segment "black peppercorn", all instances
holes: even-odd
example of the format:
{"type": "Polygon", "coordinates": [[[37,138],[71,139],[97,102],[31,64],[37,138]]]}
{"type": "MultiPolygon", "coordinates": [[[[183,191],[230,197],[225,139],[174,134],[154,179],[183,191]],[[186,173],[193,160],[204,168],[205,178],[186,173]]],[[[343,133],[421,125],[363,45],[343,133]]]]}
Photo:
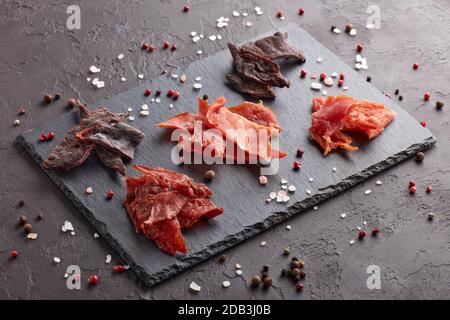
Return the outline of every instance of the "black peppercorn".
{"type": "Polygon", "coordinates": [[[399,93],[399,89],[396,89],[394,93],[396,94],[394,95],[398,95],[399,93]]]}
{"type": "Polygon", "coordinates": [[[221,255],[219,258],[219,262],[222,263],[224,263],[225,262],[227,257],[225,256],[227,255],[221,255]]]}
{"type": "Polygon", "coordinates": [[[349,23],[345,26],[345,30],[348,34],[353,28],[353,25],[350,23],[349,23]]]}
{"type": "Polygon", "coordinates": [[[44,216],[43,213],[38,213],[36,217],[37,220],[42,220],[44,216]]]}
{"type": "Polygon", "coordinates": [[[27,222],[24,226],[24,229],[25,233],[29,234],[32,230],[32,225],[28,223],[27,222]]]}
{"type": "Polygon", "coordinates": [[[61,94],[60,93],[56,93],[54,97],[54,100],[59,100],[61,98],[61,94]]]}
{"type": "Polygon", "coordinates": [[[398,97],[399,101],[402,101],[403,100],[403,96],[401,95],[398,97]]]}
{"type": "Polygon", "coordinates": [[[298,260],[300,264],[300,268],[302,268],[306,265],[305,264],[304,260],[298,260]]]}
{"type": "Polygon", "coordinates": [[[206,95],[203,95],[202,99],[204,100],[208,100],[209,96],[208,98],[208,95],[204,94],[206,95]]]}
{"type": "Polygon", "coordinates": [[[436,109],[441,110],[443,108],[444,104],[442,101],[437,101],[436,104],[436,109]]]}
{"type": "Polygon", "coordinates": [[[77,103],[77,101],[75,99],[71,98],[72,99],[68,99],[67,102],[67,106],[68,108],[72,108],[76,107],[77,103]]]}
{"type": "Polygon", "coordinates": [[[262,272],[268,272],[269,270],[269,266],[268,265],[264,265],[262,270],[264,271],[262,272]]]}
{"type": "Polygon", "coordinates": [[[286,269],[282,269],[281,272],[281,276],[283,276],[283,277],[287,275],[288,271],[286,269]]]}
{"type": "Polygon", "coordinates": [[[159,90],[158,89],[155,93],[155,96],[160,96],[161,95],[161,91],[159,90]]]}
{"type": "Polygon", "coordinates": [[[294,281],[297,282],[301,280],[301,276],[295,276],[294,281]]]}
{"type": "Polygon", "coordinates": [[[44,103],[49,104],[52,102],[53,98],[51,95],[47,94],[45,95],[44,96],[44,100],[43,98],[44,103]]]}
{"type": "Polygon", "coordinates": [[[369,76],[366,78],[367,82],[371,82],[372,78],[369,76]]]}
{"type": "Polygon", "coordinates": [[[335,31],[333,30],[336,29],[336,26],[332,25],[330,29],[331,31],[335,31]]]}
{"type": "Polygon", "coordinates": [[[292,257],[291,261],[298,261],[299,259],[295,256],[293,257],[292,257]]]}

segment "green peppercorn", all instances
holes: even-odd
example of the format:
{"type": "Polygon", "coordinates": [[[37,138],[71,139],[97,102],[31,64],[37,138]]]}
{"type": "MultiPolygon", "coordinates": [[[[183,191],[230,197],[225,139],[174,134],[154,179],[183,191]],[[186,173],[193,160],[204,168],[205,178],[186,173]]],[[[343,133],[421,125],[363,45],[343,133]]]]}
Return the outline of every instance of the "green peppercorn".
{"type": "Polygon", "coordinates": [[[290,249],[288,248],[284,248],[283,253],[283,255],[288,256],[290,253],[290,249]]]}
{"type": "Polygon", "coordinates": [[[261,278],[259,276],[255,275],[251,280],[251,283],[253,287],[257,287],[259,286],[261,282],[261,278]]]}
{"type": "Polygon", "coordinates": [[[215,172],[213,170],[209,170],[205,172],[205,179],[209,181],[213,180],[215,176],[215,172]]]}

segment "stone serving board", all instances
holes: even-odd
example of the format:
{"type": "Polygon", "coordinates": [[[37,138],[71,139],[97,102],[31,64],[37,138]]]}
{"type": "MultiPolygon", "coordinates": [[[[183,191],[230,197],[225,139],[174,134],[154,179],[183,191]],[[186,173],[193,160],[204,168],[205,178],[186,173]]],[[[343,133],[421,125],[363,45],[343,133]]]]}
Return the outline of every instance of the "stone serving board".
{"type": "MultiPolygon", "coordinates": [[[[214,192],[213,201],[225,209],[223,214],[208,222],[199,222],[193,229],[183,232],[189,251],[188,255],[172,257],[159,250],[152,241],[141,235],[137,235],[122,203],[126,192],[123,178],[102,166],[94,154],[80,167],[65,173],[47,172],[49,176],[109,244],[129,265],[145,284],[151,286],[236,244],[320,202],[337,194],[431,146],[436,142],[435,138],[406,112],[364,79],[306,32],[293,23],[278,30],[288,32],[290,43],[304,51],[307,61],[303,65],[282,63],[282,73],[293,82],[290,88],[275,89],[279,97],[264,104],[274,109],[283,130],[280,136],[280,150],[288,152],[288,156],[281,161],[278,173],[269,177],[269,183],[263,187],[258,182],[259,170],[258,166],[232,165],[215,165],[216,178],[209,185],[214,192]],[[397,112],[397,117],[386,129],[382,135],[371,141],[359,143],[360,150],[352,153],[333,153],[324,158],[320,149],[309,140],[308,132],[311,122],[311,103],[313,96],[322,94],[310,89],[311,78],[299,79],[300,68],[305,68],[312,74],[342,72],[346,74],[345,83],[349,88],[345,93],[352,96],[380,102],[397,112]],[[297,191],[290,195],[291,200],[287,204],[271,203],[267,204],[265,200],[270,192],[279,190],[282,177],[297,187],[297,191]],[[301,171],[292,171],[292,162],[296,160],[295,152],[299,146],[305,150],[301,171]],[[110,202],[104,198],[107,190],[114,190],[115,196],[110,202]],[[94,191],[91,195],[86,195],[85,190],[90,185],[94,191]],[[324,58],[321,63],[315,62],[318,56],[324,58]],[[308,196],[305,189],[309,189],[313,192],[308,196]],[[313,182],[307,181],[311,177],[315,178],[313,182]]],[[[228,100],[227,106],[237,104],[248,98],[236,93],[226,84],[225,75],[233,69],[230,53],[226,50],[197,61],[174,72],[188,75],[188,81],[183,84],[169,75],[165,75],[108,99],[100,101],[93,108],[104,106],[115,112],[125,112],[130,106],[134,110],[136,120],[131,123],[147,135],[138,148],[135,159],[127,165],[128,174],[135,175],[131,163],[164,167],[190,175],[197,181],[202,181],[204,171],[211,167],[204,165],[191,165],[177,166],[172,163],[170,156],[174,143],[170,141],[170,133],[156,127],[157,123],[180,112],[197,110],[197,96],[207,93],[211,99],[224,95],[228,100]],[[150,103],[150,98],[142,95],[146,87],[164,92],[170,89],[179,90],[182,96],[175,102],[162,95],[160,103],[150,103]],[[150,106],[150,116],[139,116],[138,111],[144,102],[150,106]],[[202,90],[194,91],[192,85],[196,76],[201,76],[202,90]],[[174,108],[169,108],[170,103],[174,103],[174,108]]],[[[39,165],[46,158],[58,141],[38,143],[39,132],[55,131],[57,137],[62,137],[78,120],[78,112],[72,112],[39,127],[25,132],[18,137],[19,143],[39,165]]],[[[344,92],[335,85],[326,89],[329,95],[337,95],[344,92]]],[[[271,35],[274,31],[257,37],[271,35]]]]}

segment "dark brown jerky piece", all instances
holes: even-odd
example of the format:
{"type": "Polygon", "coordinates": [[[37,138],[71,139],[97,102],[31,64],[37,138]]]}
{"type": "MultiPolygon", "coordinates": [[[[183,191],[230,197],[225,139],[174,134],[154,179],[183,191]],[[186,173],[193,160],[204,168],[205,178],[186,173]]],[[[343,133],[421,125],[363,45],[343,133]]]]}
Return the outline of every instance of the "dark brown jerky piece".
{"type": "Polygon", "coordinates": [[[95,143],[87,141],[80,141],[74,137],[68,136],[63,139],[54,149],[49,156],[47,160],[44,161],[42,165],[43,169],[47,170],[51,170],[66,171],[78,166],[82,164],[90,154],[95,147],[95,143]]]}
{"type": "Polygon", "coordinates": [[[249,95],[255,98],[263,98],[274,99],[276,96],[274,91],[271,86],[267,85],[262,85],[256,82],[249,80],[242,80],[237,74],[231,73],[233,74],[227,74],[226,78],[227,78],[231,85],[238,91],[249,95]]]}
{"type": "Polygon", "coordinates": [[[129,114],[128,113],[120,114],[116,114],[111,112],[105,108],[100,108],[92,112],[91,112],[86,109],[80,109],[80,121],[78,125],[73,128],[68,132],[74,134],[78,133],[82,130],[90,128],[97,127],[108,124],[121,122],[127,118],[129,114]],[[87,110],[87,113],[84,112],[87,110]]]}
{"type": "Polygon", "coordinates": [[[267,57],[273,60],[282,58],[289,59],[294,59],[300,62],[305,62],[306,60],[302,52],[296,48],[288,44],[287,41],[288,34],[286,33],[277,32],[272,36],[266,37],[255,41],[254,45],[260,48],[260,52],[262,51],[267,57]]]}
{"type": "Polygon", "coordinates": [[[290,87],[290,82],[283,78],[281,74],[279,65],[271,60],[250,50],[241,48],[231,43],[228,43],[229,48],[233,58],[236,71],[243,79],[248,79],[264,85],[271,85],[279,87],[290,87]]]}
{"type": "Polygon", "coordinates": [[[127,158],[132,159],[134,156],[135,150],[137,146],[142,140],[144,138],[144,134],[139,130],[127,124],[120,122],[116,123],[110,124],[103,124],[92,128],[92,130],[88,130],[86,135],[82,134],[77,136],[78,137],[95,143],[98,145],[127,158]]]}
{"type": "Polygon", "coordinates": [[[124,165],[120,155],[111,151],[108,150],[102,147],[96,146],[95,150],[99,158],[104,165],[114,170],[119,172],[121,175],[125,176],[125,173],[126,169],[124,165]]]}

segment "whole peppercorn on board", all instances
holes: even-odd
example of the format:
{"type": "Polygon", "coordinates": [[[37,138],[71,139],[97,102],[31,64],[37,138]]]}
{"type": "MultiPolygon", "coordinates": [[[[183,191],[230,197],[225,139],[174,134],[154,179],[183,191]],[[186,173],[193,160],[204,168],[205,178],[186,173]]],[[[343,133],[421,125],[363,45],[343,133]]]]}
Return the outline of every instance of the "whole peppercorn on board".
{"type": "MultiPolygon", "coordinates": [[[[131,164],[140,164],[155,167],[159,166],[190,175],[196,182],[203,182],[205,172],[209,169],[215,170],[215,178],[207,184],[214,193],[212,200],[224,209],[224,213],[208,222],[201,222],[184,234],[188,249],[188,255],[173,257],[164,253],[151,240],[136,234],[132,223],[122,205],[126,190],[122,177],[104,168],[96,157],[91,156],[83,165],[71,171],[61,173],[46,171],[48,175],[108,243],[118,253],[146,285],[151,286],[236,244],[319,203],[408,158],[432,146],[436,141],[430,131],[423,127],[406,112],[306,32],[293,23],[276,31],[288,32],[288,42],[303,51],[306,57],[305,64],[282,64],[282,74],[293,83],[291,87],[277,90],[277,98],[273,101],[266,101],[265,105],[273,108],[282,128],[279,147],[289,155],[281,160],[277,174],[268,177],[268,183],[263,186],[258,183],[259,167],[246,165],[177,165],[172,163],[170,155],[175,144],[170,140],[170,132],[157,128],[156,124],[183,111],[197,112],[197,97],[207,94],[211,100],[222,95],[227,98],[227,105],[239,104],[246,99],[226,84],[225,76],[232,70],[231,54],[226,50],[195,62],[175,72],[188,78],[184,84],[169,75],[165,75],[91,106],[92,110],[104,105],[114,112],[126,112],[129,107],[137,111],[142,104],[149,104],[150,116],[141,116],[135,111],[135,120],[129,123],[145,133],[145,137],[137,149],[135,159],[127,165],[127,174],[134,175],[131,164]],[[311,89],[310,75],[323,73],[345,72],[346,95],[383,103],[390,109],[396,112],[397,116],[381,135],[371,141],[359,143],[359,151],[349,153],[332,153],[326,157],[322,157],[322,150],[310,141],[308,130],[311,124],[311,106],[312,98],[322,93],[311,89]],[[272,191],[279,191],[281,179],[287,179],[287,185],[294,185],[297,191],[289,193],[290,201],[286,203],[266,203],[266,199],[272,191]],[[144,95],[146,87],[154,91],[161,90],[161,103],[150,103],[150,97],[144,95]],[[179,91],[180,95],[176,102],[164,95],[170,89],[179,91]],[[201,76],[202,90],[193,90],[193,81],[197,76],[201,76]],[[293,161],[301,161],[301,170],[293,170],[293,161]],[[296,157],[296,148],[302,148],[305,152],[301,158],[296,157]],[[308,76],[299,78],[301,68],[308,69],[308,76]],[[111,189],[115,196],[108,200],[106,195],[111,189]],[[86,187],[92,187],[92,194],[86,194],[86,187]],[[318,57],[322,57],[322,63],[317,62],[318,57]]],[[[58,141],[79,120],[76,111],[21,134],[18,138],[18,142],[38,164],[45,160],[58,141]],[[53,131],[56,136],[52,141],[39,142],[39,133],[53,131]]],[[[326,88],[328,95],[337,95],[344,92],[336,85],[326,88]]],[[[256,39],[272,34],[276,30],[254,38],[256,39]]]]}

